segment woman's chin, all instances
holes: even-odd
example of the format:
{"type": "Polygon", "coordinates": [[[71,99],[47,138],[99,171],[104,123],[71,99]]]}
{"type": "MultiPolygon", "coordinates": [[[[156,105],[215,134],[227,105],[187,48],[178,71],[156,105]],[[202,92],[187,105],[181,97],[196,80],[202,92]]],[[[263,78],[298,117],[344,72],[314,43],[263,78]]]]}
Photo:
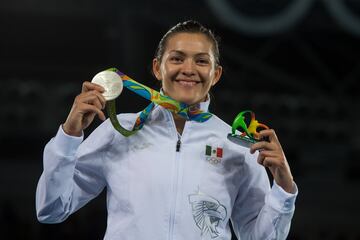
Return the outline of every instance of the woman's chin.
{"type": "Polygon", "coordinates": [[[186,93],[178,93],[174,95],[173,94],[169,94],[167,95],[171,97],[175,100],[179,102],[184,103],[190,105],[198,103],[202,101],[201,97],[199,100],[199,96],[194,95],[188,92],[186,93]]]}
{"type": "Polygon", "coordinates": [[[184,103],[188,105],[189,105],[195,104],[202,101],[194,98],[185,97],[181,97],[176,100],[183,103],[184,103]]]}

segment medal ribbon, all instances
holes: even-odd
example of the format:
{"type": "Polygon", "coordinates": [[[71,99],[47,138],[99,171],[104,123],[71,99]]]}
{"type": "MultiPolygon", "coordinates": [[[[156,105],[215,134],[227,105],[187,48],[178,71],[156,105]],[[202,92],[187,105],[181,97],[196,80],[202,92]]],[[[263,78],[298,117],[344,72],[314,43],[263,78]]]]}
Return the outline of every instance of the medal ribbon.
{"type": "Polygon", "coordinates": [[[106,105],[107,110],[110,120],[113,125],[115,129],[125,136],[129,136],[133,134],[142,128],[146,120],[156,104],[160,105],[168,110],[181,116],[187,120],[191,120],[199,122],[204,122],[211,118],[212,114],[201,110],[198,105],[190,105],[183,103],[177,101],[168,96],[163,95],[159,92],[144,85],[137,82],[115,68],[111,68],[107,71],[112,71],[116,73],[120,76],[123,81],[123,85],[128,89],[137,94],[151,101],[151,102],[140,114],[136,120],[132,130],[128,130],[122,127],[119,122],[116,115],[116,109],[115,100],[108,101],[106,105]]]}

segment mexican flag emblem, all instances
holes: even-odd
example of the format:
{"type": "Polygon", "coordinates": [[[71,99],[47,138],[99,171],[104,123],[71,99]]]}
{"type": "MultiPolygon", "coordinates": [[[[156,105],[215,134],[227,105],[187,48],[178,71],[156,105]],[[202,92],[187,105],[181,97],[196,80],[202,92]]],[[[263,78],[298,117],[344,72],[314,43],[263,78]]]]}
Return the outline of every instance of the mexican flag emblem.
{"type": "Polygon", "coordinates": [[[213,147],[209,145],[206,145],[205,153],[206,157],[206,160],[213,164],[216,164],[220,162],[222,158],[223,154],[223,149],[220,147],[213,147]]]}

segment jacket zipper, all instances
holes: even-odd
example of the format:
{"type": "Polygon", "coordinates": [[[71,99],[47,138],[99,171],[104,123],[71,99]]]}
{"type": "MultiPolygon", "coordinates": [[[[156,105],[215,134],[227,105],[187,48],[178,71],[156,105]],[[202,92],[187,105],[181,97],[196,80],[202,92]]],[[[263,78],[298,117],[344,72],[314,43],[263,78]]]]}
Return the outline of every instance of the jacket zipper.
{"type": "Polygon", "coordinates": [[[169,239],[173,239],[173,235],[175,220],[175,216],[177,199],[178,183],[179,171],[180,151],[181,144],[180,135],[176,144],[175,164],[175,169],[173,181],[172,192],[172,197],[170,213],[170,218],[169,235],[169,239]]]}
{"type": "MultiPolygon", "coordinates": [[[[173,185],[172,189],[173,189],[172,193],[172,197],[170,213],[170,224],[169,235],[169,239],[173,239],[174,228],[175,222],[175,213],[177,194],[177,184],[179,176],[179,167],[180,155],[180,151],[176,151],[175,166],[175,172],[173,185]]],[[[175,145],[178,146],[178,144],[175,145]]]]}
{"type": "Polygon", "coordinates": [[[169,230],[169,240],[173,239],[173,235],[175,222],[175,216],[178,191],[178,187],[179,169],[180,154],[181,146],[181,138],[180,134],[178,134],[174,121],[171,122],[173,122],[173,126],[177,135],[178,139],[176,143],[175,152],[175,167],[172,190],[172,198],[170,206],[169,230]]]}
{"type": "Polygon", "coordinates": [[[178,134],[178,140],[176,144],[176,152],[179,152],[180,151],[181,143],[181,138],[178,134]]]}

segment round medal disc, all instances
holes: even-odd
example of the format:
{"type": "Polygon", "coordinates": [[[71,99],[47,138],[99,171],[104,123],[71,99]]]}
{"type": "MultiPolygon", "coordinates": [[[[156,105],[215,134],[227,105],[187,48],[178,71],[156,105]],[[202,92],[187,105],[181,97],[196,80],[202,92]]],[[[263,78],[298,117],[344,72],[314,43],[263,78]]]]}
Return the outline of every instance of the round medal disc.
{"type": "Polygon", "coordinates": [[[116,73],[112,71],[107,70],[99,73],[94,76],[91,82],[99,85],[103,87],[105,90],[102,94],[106,100],[107,101],[109,101],[117,98],[121,93],[123,89],[123,83],[121,77],[116,73]]]}

